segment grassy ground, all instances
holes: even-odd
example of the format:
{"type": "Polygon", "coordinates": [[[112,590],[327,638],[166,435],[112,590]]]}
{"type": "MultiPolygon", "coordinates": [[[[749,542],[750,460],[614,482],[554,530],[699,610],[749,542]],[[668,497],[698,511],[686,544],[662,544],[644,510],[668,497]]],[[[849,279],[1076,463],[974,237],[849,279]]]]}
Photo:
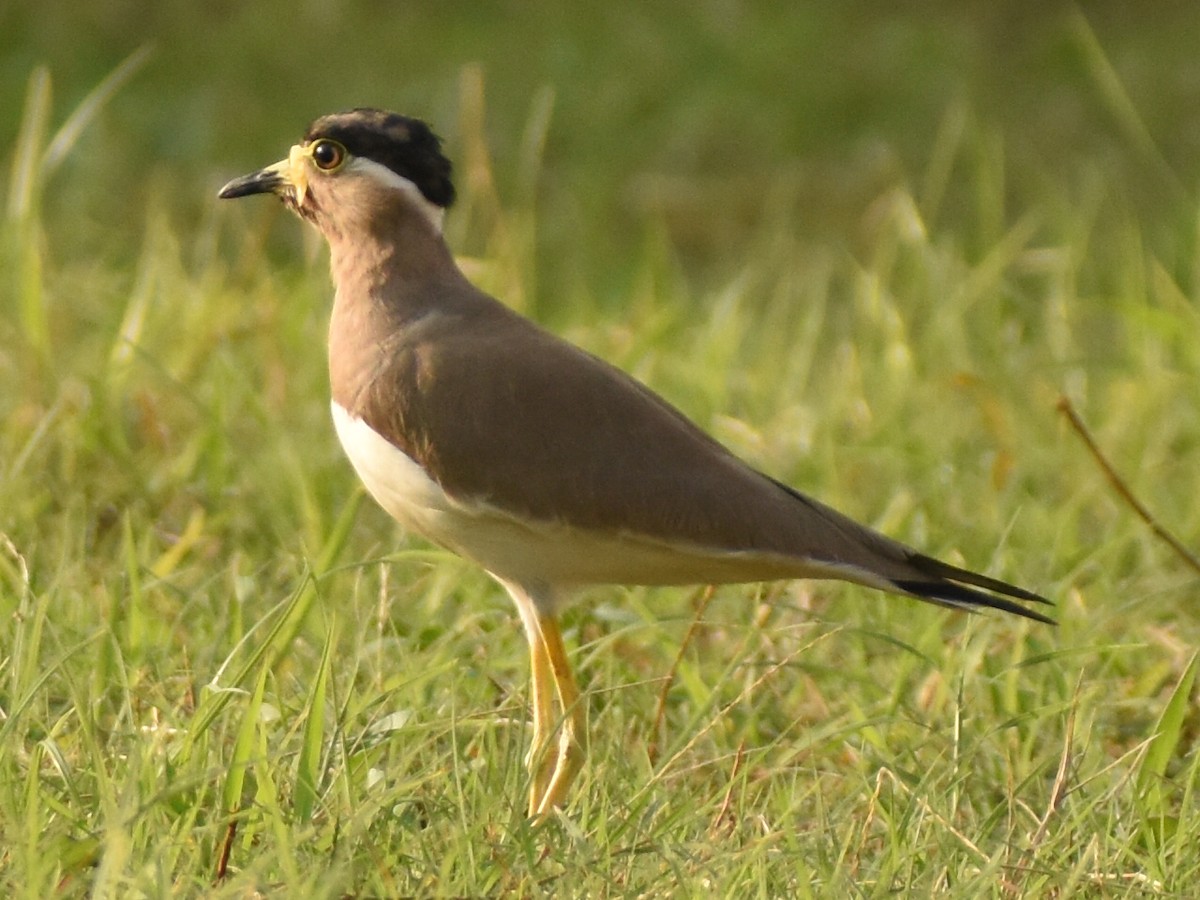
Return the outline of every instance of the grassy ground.
{"type": "Polygon", "coordinates": [[[668,895],[1190,896],[1200,875],[1196,681],[1198,575],[1115,496],[1055,406],[1068,396],[1144,503],[1189,546],[1200,545],[1197,138],[1192,4],[1166,4],[1153,24],[1103,3],[1088,12],[932,2],[915,13],[750,10],[733,3],[634,5],[584,15],[499,3],[468,17],[443,4],[360,7],[266,4],[216,14],[205,4],[162,3],[143,19],[118,2],[0,9],[0,152],[8,174],[0,276],[0,886],[6,896],[668,895]],[[921,548],[1055,597],[1059,627],[962,615],[847,586],[812,583],[700,591],[597,588],[564,617],[580,678],[590,689],[591,759],[565,818],[537,831],[525,823],[526,648],[506,596],[471,565],[399,534],[361,494],[328,426],[323,347],[329,288],[320,244],[269,203],[217,206],[221,180],[280,157],[309,116],[356,103],[389,104],[431,118],[448,139],[464,196],[448,227],[475,280],[652,384],[752,463],[921,548]]]}

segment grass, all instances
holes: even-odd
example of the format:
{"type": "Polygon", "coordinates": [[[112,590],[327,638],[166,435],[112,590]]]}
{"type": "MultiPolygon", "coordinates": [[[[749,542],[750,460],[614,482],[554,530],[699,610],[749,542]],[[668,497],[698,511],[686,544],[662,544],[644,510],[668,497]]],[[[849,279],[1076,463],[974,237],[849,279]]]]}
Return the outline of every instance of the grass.
{"type": "MultiPolygon", "coordinates": [[[[1195,200],[1172,177],[1187,141],[1156,143],[1166,115],[1137,96],[1139,31],[1118,59],[1080,17],[1058,30],[1115,126],[1104,153],[1072,148],[1075,172],[1029,160],[1020,122],[1032,85],[990,118],[970,95],[943,103],[922,140],[901,133],[876,157],[829,163],[853,143],[842,124],[812,147],[807,133],[777,138],[819,162],[819,176],[727,143],[712,122],[770,75],[770,44],[709,45],[715,31],[679,26],[690,51],[632,67],[668,80],[679,102],[610,98],[564,62],[547,90],[522,92],[497,60],[497,91],[478,68],[430,77],[465,194],[448,225],[474,279],[653,385],[751,462],[909,543],[1054,596],[1060,626],[960,615],[852,587],[818,582],[699,591],[596,588],[564,616],[575,664],[590,693],[591,756],[566,817],[539,831],[524,822],[527,680],[524,642],[506,596],[471,565],[399,534],[358,488],[328,426],[323,345],[329,285],[319,244],[271,206],[197,200],[225,175],[276,159],[293,137],[295,108],[218,162],[168,158],[157,171],[115,151],[139,138],[117,126],[162,115],[140,92],[189,60],[162,52],[96,73],[71,106],[55,101],[55,69],[24,72],[25,94],[1,108],[10,136],[0,292],[0,885],[7,896],[669,895],[1189,896],[1200,873],[1195,648],[1200,645],[1196,576],[1117,499],[1055,408],[1068,395],[1140,498],[1193,549],[1199,529],[1195,200]],[[616,202],[634,142],[655,149],[684,175],[644,174],[631,204],[616,202]],[[744,80],[708,73],[689,94],[687,77],[716,51],[745,60],[744,80]],[[99,224],[129,220],[107,244],[99,224]],[[1138,176],[1159,187],[1135,198],[1138,176]],[[671,671],[661,723],[654,712],[671,671]]],[[[939,75],[933,71],[897,89],[918,118],[939,75]]],[[[812,19],[808,40],[850,32],[853,23],[812,19]]],[[[456,18],[447,46],[478,47],[471,23],[456,18]]],[[[765,123],[738,108],[740,126],[770,143],[765,123]]],[[[743,23],[787,47],[776,20],[743,23]]],[[[903,47],[925,32],[900,20],[892,34],[903,47]]],[[[667,29],[651,16],[609,37],[667,29]]],[[[888,86],[867,77],[845,88],[853,98],[888,86]]],[[[571,27],[550,17],[569,59],[571,27]]],[[[315,32],[301,28],[292,49],[301,57],[315,32]]]]}

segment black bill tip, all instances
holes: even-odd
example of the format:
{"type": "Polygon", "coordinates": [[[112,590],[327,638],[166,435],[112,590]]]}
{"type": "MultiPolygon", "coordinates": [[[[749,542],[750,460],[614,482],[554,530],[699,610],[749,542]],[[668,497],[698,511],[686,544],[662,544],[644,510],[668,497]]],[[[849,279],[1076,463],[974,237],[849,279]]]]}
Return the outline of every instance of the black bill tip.
{"type": "Polygon", "coordinates": [[[257,194],[272,193],[278,193],[285,183],[282,174],[273,167],[260,170],[232,180],[221,188],[217,196],[221,199],[230,199],[257,194]]]}

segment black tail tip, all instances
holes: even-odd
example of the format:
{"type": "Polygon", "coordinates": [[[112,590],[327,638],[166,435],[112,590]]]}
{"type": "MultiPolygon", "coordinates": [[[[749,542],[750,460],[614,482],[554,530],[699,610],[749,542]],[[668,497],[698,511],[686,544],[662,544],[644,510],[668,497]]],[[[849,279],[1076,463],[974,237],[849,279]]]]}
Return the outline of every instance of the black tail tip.
{"type": "MultiPolygon", "coordinates": [[[[992,594],[949,581],[930,582],[920,581],[895,581],[897,588],[922,600],[974,612],[986,609],[994,609],[1053,626],[1058,624],[1056,620],[1006,597],[992,594]]],[[[1011,595],[1025,601],[1053,606],[1052,602],[1041,596],[1025,590],[1006,585],[1011,595]]]]}

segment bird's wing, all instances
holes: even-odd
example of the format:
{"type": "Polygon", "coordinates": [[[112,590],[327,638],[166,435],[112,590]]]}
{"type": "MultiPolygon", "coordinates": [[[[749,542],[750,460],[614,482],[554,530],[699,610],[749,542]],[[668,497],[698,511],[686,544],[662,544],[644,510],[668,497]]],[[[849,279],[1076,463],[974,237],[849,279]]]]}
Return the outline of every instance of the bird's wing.
{"type": "Polygon", "coordinates": [[[446,493],[460,502],[481,504],[522,520],[629,537],[744,561],[729,581],[748,581],[807,576],[838,577],[955,606],[990,606],[1036,618],[1045,618],[995,594],[1042,602],[1034,593],[927,558],[747,466],[656,394],[620,370],[510,313],[465,320],[408,344],[370,386],[357,410],[375,430],[417,462],[446,493]]]}

